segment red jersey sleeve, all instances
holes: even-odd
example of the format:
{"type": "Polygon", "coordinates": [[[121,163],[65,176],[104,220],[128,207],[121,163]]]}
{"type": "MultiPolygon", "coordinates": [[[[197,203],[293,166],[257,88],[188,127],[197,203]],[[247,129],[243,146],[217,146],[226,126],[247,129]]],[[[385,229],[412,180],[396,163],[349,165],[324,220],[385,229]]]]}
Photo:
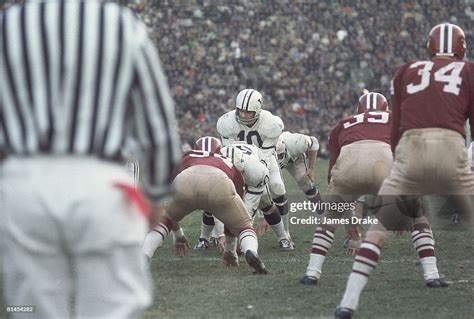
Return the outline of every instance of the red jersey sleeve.
{"type": "Polygon", "coordinates": [[[340,153],[341,145],[340,147],[339,141],[339,137],[340,123],[338,123],[338,124],[332,131],[329,138],[329,157],[328,178],[328,183],[330,182],[331,176],[332,167],[333,167],[340,153]]]}
{"type": "Polygon", "coordinates": [[[469,67],[468,71],[469,70],[467,78],[468,83],[468,87],[470,91],[470,97],[469,95],[470,100],[469,109],[469,120],[471,132],[471,139],[474,140],[474,62],[469,62],[471,63],[468,63],[467,67],[469,67]]]}
{"type": "Polygon", "coordinates": [[[401,85],[401,80],[403,73],[407,66],[406,64],[398,69],[393,79],[392,78],[391,89],[392,115],[392,125],[390,138],[390,142],[393,154],[395,154],[395,149],[397,145],[400,138],[400,129],[401,115],[400,110],[402,83],[401,85]]]}
{"type": "Polygon", "coordinates": [[[239,170],[234,167],[234,169],[233,169],[235,174],[233,180],[234,185],[238,194],[241,198],[243,198],[245,189],[245,182],[244,178],[242,174],[239,170]]]}

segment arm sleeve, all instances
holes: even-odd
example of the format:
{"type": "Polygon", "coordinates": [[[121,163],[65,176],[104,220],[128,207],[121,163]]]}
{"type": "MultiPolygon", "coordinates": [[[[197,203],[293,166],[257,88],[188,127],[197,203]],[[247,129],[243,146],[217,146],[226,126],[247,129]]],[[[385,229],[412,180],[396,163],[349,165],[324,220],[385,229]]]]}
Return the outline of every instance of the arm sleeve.
{"type": "Polygon", "coordinates": [[[313,136],[310,136],[311,142],[311,144],[309,150],[318,151],[319,149],[319,143],[317,138],[313,136]]]}
{"type": "Polygon", "coordinates": [[[265,161],[268,163],[271,156],[274,156],[276,148],[276,144],[278,141],[278,136],[274,138],[266,138],[262,145],[261,150],[265,161]]]}
{"type": "Polygon", "coordinates": [[[240,197],[243,198],[244,194],[245,186],[245,181],[243,176],[241,172],[237,170],[238,169],[234,167],[235,175],[233,181],[237,192],[240,197]]]}
{"type": "Polygon", "coordinates": [[[163,71],[157,50],[151,40],[146,33],[146,29],[142,24],[137,22],[135,36],[137,47],[135,51],[134,68],[134,77],[131,106],[134,110],[138,142],[141,148],[144,175],[144,188],[145,192],[151,200],[157,200],[170,192],[173,172],[180,158],[180,144],[174,112],[174,105],[165,75],[163,71]]]}
{"type": "Polygon", "coordinates": [[[469,119],[471,134],[471,140],[474,140],[474,87],[473,89],[474,83],[474,77],[472,76],[474,73],[474,63],[470,62],[468,66],[469,68],[471,77],[469,78],[468,79],[468,90],[470,91],[470,95],[469,97],[470,101],[469,108],[469,119]]]}
{"type": "Polygon", "coordinates": [[[390,142],[393,154],[395,154],[395,149],[398,143],[400,136],[399,130],[401,119],[400,108],[401,98],[400,93],[401,95],[401,82],[400,80],[401,68],[396,74],[392,81],[391,86],[391,91],[392,113],[392,124],[390,142]]]}
{"type": "Polygon", "coordinates": [[[232,135],[227,127],[228,117],[228,113],[220,117],[217,122],[216,127],[216,128],[221,140],[222,146],[227,146],[234,143],[235,139],[232,135]]]}

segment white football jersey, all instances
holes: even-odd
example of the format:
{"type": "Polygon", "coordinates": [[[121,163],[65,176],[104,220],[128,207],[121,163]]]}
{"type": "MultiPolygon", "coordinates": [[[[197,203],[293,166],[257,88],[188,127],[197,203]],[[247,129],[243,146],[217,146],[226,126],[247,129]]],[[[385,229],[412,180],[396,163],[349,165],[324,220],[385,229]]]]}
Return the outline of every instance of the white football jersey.
{"type": "Polygon", "coordinates": [[[281,119],[270,112],[265,110],[261,111],[259,118],[253,126],[249,127],[238,122],[236,118],[236,111],[234,110],[221,116],[217,122],[217,130],[221,138],[223,146],[225,146],[238,141],[242,141],[248,144],[252,144],[263,150],[265,158],[273,154],[278,138],[283,131],[284,125],[281,119]]]}
{"type": "Polygon", "coordinates": [[[286,131],[281,134],[278,141],[276,148],[280,167],[284,167],[290,162],[294,162],[300,158],[305,157],[308,150],[319,151],[319,143],[316,137],[297,133],[291,133],[286,131]]]}

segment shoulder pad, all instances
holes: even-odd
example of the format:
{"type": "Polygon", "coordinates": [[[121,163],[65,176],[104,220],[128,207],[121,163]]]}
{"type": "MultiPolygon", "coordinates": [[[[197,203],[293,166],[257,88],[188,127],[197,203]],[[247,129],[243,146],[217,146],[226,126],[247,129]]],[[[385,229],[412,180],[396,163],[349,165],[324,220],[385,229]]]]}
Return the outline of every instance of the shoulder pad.
{"type": "Polygon", "coordinates": [[[218,132],[220,136],[228,138],[234,134],[237,134],[239,130],[239,125],[236,120],[235,115],[235,110],[228,112],[221,116],[218,120],[216,126],[218,132]]]}
{"type": "Polygon", "coordinates": [[[294,160],[298,157],[305,153],[310,147],[311,143],[311,140],[309,136],[302,134],[297,133],[293,133],[285,139],[286,148],[287,148],[289,152],[292,159],[294,160]]]}
{"type": "Polygon", "coordinates": [[[284,126],[283,122],[279,117],[272,114],[268,111],[261,111],[260,120],[261,121],[260,125],[261,129],[260,130],[262,134],[269,138],[278,138],[281,134],[283,132],[284,126]]]}

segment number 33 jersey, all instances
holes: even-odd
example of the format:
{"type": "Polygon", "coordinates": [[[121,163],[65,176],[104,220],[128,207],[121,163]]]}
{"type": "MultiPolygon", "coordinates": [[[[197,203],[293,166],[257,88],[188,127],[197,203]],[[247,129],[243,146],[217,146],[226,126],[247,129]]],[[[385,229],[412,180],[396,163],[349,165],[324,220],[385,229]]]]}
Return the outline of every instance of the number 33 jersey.
{"type": "MultiPolygon", "coordinates": [[[[406,130],[424,128],[444,128],[454,130],[465,136],[464,127],[466,119],[470,118],[471,129],[473,128],[474,112],[474,62],[435,58],[429,61],[419,61],[403,65],[397,71],[392,82],[391,90],[393,114],[392,149],[396,147],[398,141],[406,130]]],[[[471,134],[474,139],[474,134],[471,134]]]]}
{"type": "Polygon", "coordinates": [[[275,148],[278,138],[282,132],[284,127],[282,120],[277,116],[275,116],[268,111],[264,110],[261,111],[259,118],[253,126],[249,127],[238,122],[237,122],[235,109],[221,116],[217,122],[217,131],[221,137],[223,146],[226,146],[237,141],[242,141],[248,144],[252,144],[262,149],[265,158],[268,158],[268,156],[274,154],[275,148]]]}
{"type": "Polygon", "coordinates": [[[329,160],[329,173],[331,170],[339,156],[342,147],[356,142],[368,140],[380,141],[385,143],[390,144],[390,137],[392,125],[392,116],[390,111],[372,111],[358,114],[344,118],[334,127],[330,135],[329,140],[330,159],[329,160]]]}

